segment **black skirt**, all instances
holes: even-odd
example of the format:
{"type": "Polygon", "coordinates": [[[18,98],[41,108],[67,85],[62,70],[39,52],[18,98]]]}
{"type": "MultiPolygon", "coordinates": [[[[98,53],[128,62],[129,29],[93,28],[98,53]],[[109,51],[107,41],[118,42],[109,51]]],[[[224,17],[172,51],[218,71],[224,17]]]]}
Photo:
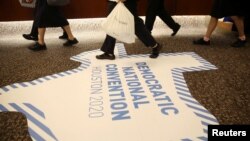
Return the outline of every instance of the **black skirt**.
{"type": "Polygon", "coordinates": [[[69,25],[69,23],[65,17],[64,17],[59,8],[61,7],[54,6],[50,6],[47,4],[47,0],[37,0],[36,7],[36,14],[35,19],[36,17],[37,23],[39,28],[54,27],[62,27],[68,25],[69,25]]]}
{"type": "Polygon", "coordinates": [[[230,16],[245,16],[247,14],[246,7],[246,0],[214,0],[210,15],[213,17],[220,18],[230,16]]]}

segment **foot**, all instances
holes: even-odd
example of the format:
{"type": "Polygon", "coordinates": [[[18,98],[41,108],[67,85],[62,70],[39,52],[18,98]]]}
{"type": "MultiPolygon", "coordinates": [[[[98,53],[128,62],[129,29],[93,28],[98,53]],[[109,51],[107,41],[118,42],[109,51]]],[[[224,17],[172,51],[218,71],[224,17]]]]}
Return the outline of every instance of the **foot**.
{"type": "Polygon", "coordinates": [[[59,36],[59,39],[68,39],[68,37],[67,33],[63,33],[63,35],[59,36]]]}
{"type": "Polygon", "coordinates": [[[35,51],[46,50],[47,48],[45,44],[43,45],[42,45],[37,42],[36,43],[34,46],[28,47],[29,49],[35,51]]]}
{"type": "Polygon", "coordinates": [[[100,55],[97,55],[96,58],[102,60],[104,59],[113,60],[115,59],[115,55],[113,54],[104,53],[100,55]]]}
{"type": "Polygon", "coordinates": [[[34,36],[30,34],[23,34],[23,37],[28,40],[32,40],[37,41],[38,40],[38,36],[34,36]]]}
{"type": "Polygon", "coordinates": [[[175,36],[179,30],[181,26],[181,24],[180,26],[177,22],[176,26],[177,27],[173,29],[173,34],[172,32],[171,36],[175,36]]]}
{"type": "Polygon", "coordinates": [[[152,58],[157,58],[159,55],[160,51],[162,48],[162,46],[158,43],[157,42],[157,46],[153,48],[152,47],[152,52],[149,57],[152,58]]]}
{"type": "Polygon", "coordinates": [[[72,46],[78,43],[78,41],[75,37],[73,40],[69,40],[69,39],[62,45],[66,46],[72,46]]]}
{"type": "Polygon", "coordinates": [[[231,44],[231,46],[237,48],[244,47],[247,41],[245,40],[238,39],[238,40],[231,44]]]}
{"type": "Polygon", "coordinates": [[[198,45],[210,45],[210,39],[209,41],[205,41],[203,38],[199,38],[201,39],[195,40],[194,39],[193,44],[198,45]]]}

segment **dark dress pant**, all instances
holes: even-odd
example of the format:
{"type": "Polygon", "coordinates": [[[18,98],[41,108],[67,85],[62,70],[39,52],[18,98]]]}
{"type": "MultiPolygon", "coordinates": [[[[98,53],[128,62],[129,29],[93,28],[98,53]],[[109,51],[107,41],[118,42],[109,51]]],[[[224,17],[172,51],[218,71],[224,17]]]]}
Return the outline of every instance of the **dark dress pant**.
{"type": "MultiPolygon", "coordinates": [[[[135,28],[135,33],[138,38],[143,42],[145,46],[149,47],[153,47],[156,43],[155,39],[152,36],[145,26],[142,19],[138,17],[137,12],[137,4],[136,0],[128,0],[124,2],[125,5],[128,9],[133,15],[134,16],[135,28]]],[[[116,39],[108,35],[107,34],[103,44],[101,48],[102,51],[109,54],[114,54],[114,50],[116,41],[116,39]]],[[[109,12],[108,10],[109,14],[110,13],[116,5],[116,2],[110,2],[109,0],[108,5],[109,12]]]]}
{"type": "Polygon", "coordinates": [[[146,26],[149,31],[152,31],[153,27],[156,17],[157,16],[159,16],[162,21],[170,28],[172,29],[176,29],[177,24],[176,23],[171,16],[165,9],[164,4],[164,0],[148,0],[148,7],[146,13],[146,18],[145,22],[146,26]]]}

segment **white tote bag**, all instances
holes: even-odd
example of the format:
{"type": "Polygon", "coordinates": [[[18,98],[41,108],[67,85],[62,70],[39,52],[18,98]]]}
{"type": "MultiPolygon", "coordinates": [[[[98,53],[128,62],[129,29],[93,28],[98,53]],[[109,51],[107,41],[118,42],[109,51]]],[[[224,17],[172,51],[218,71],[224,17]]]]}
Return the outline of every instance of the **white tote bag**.
{"type": "Polygon", "coordinates": [[[31,8],[35,8],[36,0],[31,1],[33,2],[27,3],[26,0],[19,0],[20,5],[23,7],[31,8]]]}
{"type": "Polygon", "coordinates": [[[134,21],[134,17],[121,1],[115,7],[104,21],[102,24],[102,27],[107,34],[113,37],[122,42],[129,43],[134,43],[135,41],[135,36],[134,21]]]}

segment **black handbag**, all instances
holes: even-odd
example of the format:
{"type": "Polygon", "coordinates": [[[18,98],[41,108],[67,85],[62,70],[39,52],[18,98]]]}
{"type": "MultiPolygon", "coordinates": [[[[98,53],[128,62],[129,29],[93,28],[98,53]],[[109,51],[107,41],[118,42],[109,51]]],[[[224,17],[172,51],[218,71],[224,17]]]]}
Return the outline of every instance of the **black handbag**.
{"type": "Polygon", "coordinates": [[[31,2],[29,3],[25,1],[27,0],[19,0],[20,5],[23,7],[31,8],[35,8],[36,0],[34,0],[31,2]]]}
{"type": "Polygon", "coordinates": [[[70,2],[70,0],[47,0],[48,5],[53,6],[64,6],[69,4],[70,2]]]}

